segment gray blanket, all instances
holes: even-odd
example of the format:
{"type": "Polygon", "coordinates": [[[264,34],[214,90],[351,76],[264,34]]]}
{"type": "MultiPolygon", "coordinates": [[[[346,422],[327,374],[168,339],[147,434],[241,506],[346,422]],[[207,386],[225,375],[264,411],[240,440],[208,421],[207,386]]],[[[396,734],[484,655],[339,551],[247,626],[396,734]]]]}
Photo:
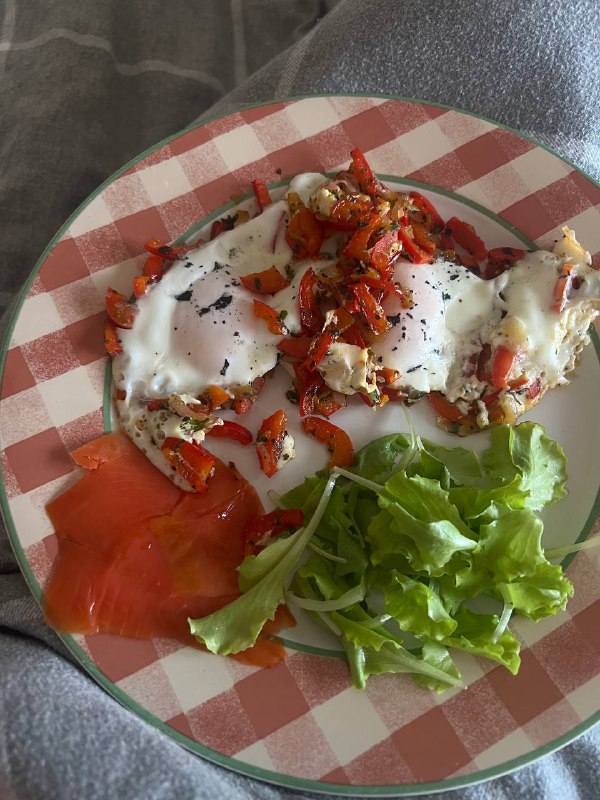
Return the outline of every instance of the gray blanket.
{"type": "MultiPolygon", "coordinates": [[[[0,311],[6,310],[51,236],[84,197],[119,166],[150,145],[205,115],[220,114],[241,104],[318,92],[365,92],[395,94],[446,103],[487,116],[533,135],[600,179],[600,7],[596,0],[422,0],[419,4],[402,0],[202,0],[127,0],[81,0],[77,3],[5,0],[0,3],[0,311]]],[[[3,532],[0,536],[0,798],[170,799],[235,797],[282,798],[296,795],[234,774],[190,754],[118,705],[73,664],[57,637],[48,629],[19,572],[3,532]]],[[[596,728],[555,754],[506,777],[464,790],[437,795],[442,798],[582,798],[599,798],[600,731],[596,728]]]]}

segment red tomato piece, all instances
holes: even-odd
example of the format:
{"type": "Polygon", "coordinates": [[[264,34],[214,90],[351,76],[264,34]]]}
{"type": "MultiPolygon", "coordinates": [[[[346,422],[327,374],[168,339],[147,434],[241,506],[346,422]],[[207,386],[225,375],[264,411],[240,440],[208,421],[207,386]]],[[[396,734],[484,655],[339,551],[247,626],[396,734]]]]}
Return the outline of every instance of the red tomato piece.
{"type": "Polygon", "coordinates": [[[149,286],[152,282],[151,278],[145,275],[135,276],[133,280],[133,286],[134,296],[138,299],[143,296],[146,292],[149,286]]]}
{"type": "Polygon", "coordinates": [[[354,449],[350,438],[344,430],[323,419],[316,417],[307,417],[302,420],[303,427],[306,433],[313,436],[319,441],[325,444],[330,454],[328,465],[330,469],[336,466],[343,467],[350,466],[354,460],[354,449]]]}
{"type": "Polygon", "coordinates": [[[284,442],[287,431],[287,419],[284,410],[279,410],[264,420],[258,432],[256,439],[256,449],[261,469],[268,477],[272,477],[279,469],[279,461],[282,455],[284,442]]]}
{"type": "Polygon", "coordinates": [[[200,445],[172,437],[168,437],[162,442],[161,449],[163,454],[169,464],[174,467],[178,474],[192,486],[198,492],[204,492],[208,488],[207,483],[214,473],[216,460],[213,456],[200,445]]]}
{"type": "Polygon", "coordinates": [[[165,271],[165,263],[163,257],[156,255],[150,255],[146,260],[143,269],[143,275],[154,281],[160,280],[165,271]]]}
{"type": "Polygon", "coordinates": [[[126,296],[108,286],[105,296],[105,304],[108,315],[112,322],[118,327],[128,329],[132,328],[137,310],[135,306],[129,302],[126,296]]]}

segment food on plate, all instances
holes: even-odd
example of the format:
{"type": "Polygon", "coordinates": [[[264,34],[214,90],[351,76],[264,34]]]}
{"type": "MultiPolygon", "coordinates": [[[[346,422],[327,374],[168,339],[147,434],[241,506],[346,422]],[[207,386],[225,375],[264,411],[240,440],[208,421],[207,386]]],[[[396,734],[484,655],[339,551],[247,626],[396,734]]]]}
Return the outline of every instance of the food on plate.
{"type": "Polygon", "coordinates": [[[514,674],[519,670],[519,642],[508,626],[514,614],[536,621],[563,609],[574,588],[558,566],[551,564],[552,552],[545,553],[542,544],[543,523],[537,512],[565,496],[566,460],[560,446],[535,423],[522,423],[514,427],[503,425],[492,430],[490,448],[479,458],[473,451],[457,447],[446,448],[412,435],[397,434],[377,439],[359,451],[351,469],[336,468],[318,473],[280,498],[281,511],[272,512],[250,539],[248,554],[238,569],[242,595],[209,616],[189,620],[192,634],[213,653],[228,655],[250,647],[283,602],[307,611],[314,619],[341,639],[355,686],[363,689],[370,674],[410,672],[419,684],[438,691],[464,685],[450,652],[457,649],[494,660],[514,674]],[[472,604],[479,598],[496,601],[498,613],[491,613],[472,604]],[[278,515],[293,514],[282,524],[278,515]]]}
{"type": "MultiPolygon", "coordinates": [[[[214,458],[214,474],[205,494],[183,492],[153,466],[123,433],[114,433],[90,442],[73,453],[74,462],[86,470],[81,479],[46,506],[58,539],[58,551],[44,595],[46,619],[57,630],[84,633],[111,633],[134,638],[170,637],[190,645],[196,644],[189,632],[187,617],[211,613],[239,595],[237,568],[245,553],[244,528],[263,514],[263,507],[251,485],[234,470],[214,458]]],[[[262,666],[271,666],[284,656],[283,646],[265,637],[283,626],[294,625],[293,617],[282,607],[263,636],[241,659],[262,666]]]]}
{"type": "MultiPolygon", "coordinates": [[[[600,274],[592,269],[590,257],[567,227],[551,252],[487,247],[473,227],[455,216],[445,221],[422,193],[392,191],[378,180],[361,152],[355,148],[349,168],[332,178],[312,173],[295,176],[282,198],[273,202],[265,184],[254,180],[255,201],[212,224],[209,241],[169,246],[152,240],[143,274],[134,280],[135,303],[110,288],[107,293],[106,347],[112,357],[119,425],[159,468],[186,490],[205,491],[211,472],[210,459],[202,445],[206,436],[227,435],[220,412],[231,407],[240,415],[251,408],[271,371],[281,362],[293,381],[291,392],[302,417],[330,417],[358,397],[374,410],[396,401],[411,403],[426,395],[443,427],[460,435],[502,423],[513,424],[551,388],[565,383],[589,337],[587,328],[600,311],[600,274]]],[[[295,455],[290,442],[278,470],[295,455]]]]}

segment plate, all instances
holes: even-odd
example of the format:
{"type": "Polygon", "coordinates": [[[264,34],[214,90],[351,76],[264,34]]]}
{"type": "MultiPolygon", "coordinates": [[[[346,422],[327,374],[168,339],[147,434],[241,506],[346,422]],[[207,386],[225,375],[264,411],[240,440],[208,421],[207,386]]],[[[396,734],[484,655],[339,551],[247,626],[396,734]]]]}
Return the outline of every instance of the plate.
{"type": "MultiPolygon", "coordinates": [[[[143,261],[143,243],[150,238],[189,238],[247,193],[251,179],[260,177],[276,191],[296,172],[334,172],[348,161],[350,149],[358,144],[384,181],[425,191],[446,218],[454,214],[474,223],[489,246],[526,244],[530,247],[550,247],[565,223],[573,228],[600,267],[600,187],[572,166],[537,143],[490,121],[445,107],[396,98],[321,95],[247,108],[182,132],[141,155],[105,182],[65,223],[37,264],[20,298],[3,347],[0,416],[3,514],[14,550],[34,596],[40,601],[56,554],[56,540],[44,511],[45,504],[78,478],[68,452],[112,427],[102,330],[105,287],[128,290],[143,261]]],[[[259,669],[188,648],[169,640],[135,641],[106,635],[61,637],[92,676],[128,708],[194,752],[237,771],[282,785],[336,794],[403,795],[463,786],[513,770],[568,742],[600,719],[600,671],[599,666],[600,560],[596,549],[573,557],[566,570],[576,589],[567,611],[539,623],[518,622],[513,627],[523,643],[522,666],[517,677],[474,657],[457,658],[469,688],[437,695],[416,688],[405,676],[374,676],[363,693],[351,688],[348,670],[334,644],[305,620],[284,635],[289,657],[275,669],[259,669]]],[[[527,416],[544,424],[565,449],[569,458],[570,496],[545,514],[545,542],[552,547],[591,536],[599,512],[600,430],[594,422],[600,387],[600,349],[595,334],[570,387],[552,392],[527,416]]],[[[365,422],[365,408],[359,413],[345,410],[335,418],[351,432],[356,448],[380,434],[406,429],[403,417],[382,411],[365,422]]],[[[279,492],[322,465],[323,451],[310,448],[268,485],[279,492]]],[[[421,403],[412,412],[419,434],[450,444],[458,442],[435,428],[430,410],[421,403]]],[[[237,448],[236,464],[254,479],[256,463],[237,448]]],[[[264,393],[247,423],[254,429],[270,403],[264,393]]],[[[485,432],[467,442],[478,450],[488,445],[485,432]]],[[[268,486],[264,477],[256,486],[263,495],[268,486]]]]}

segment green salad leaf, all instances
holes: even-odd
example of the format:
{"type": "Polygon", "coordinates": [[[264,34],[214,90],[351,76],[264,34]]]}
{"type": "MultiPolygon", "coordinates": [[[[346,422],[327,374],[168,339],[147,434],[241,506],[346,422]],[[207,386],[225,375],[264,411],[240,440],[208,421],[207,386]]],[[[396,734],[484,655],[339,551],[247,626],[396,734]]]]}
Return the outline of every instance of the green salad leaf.
{"type": "Polygon", "coordinates": [[[566,459],[559,445],[534,423],[498,427],[491,432],[491,446],[479,457],[471,449],[444,447],[418,437],[410,422],[411,432],[380,437],[358,452],[351,470],[321,471],[279,498],[283,508],[303,508],[307,527],[274,540],[256,556],[248,556],[240,566],[240,597],[212,615],[189,622],[192,633],[214,653],[229,654],[251,646],[280,603],[294,604],[341,639],[355,687],[364,688],[370,674],[410,673],[418,684],[435,691],[463,685],[452,655],[453,649],[488,658],[516,673],[519,667],[519,643],[509,628],[512,617],[520,614],[534,621],[563,610],[574,589],[559,567],[550,563],[543,551],[543,523],[536,512],[566,495],[566,459]]]}

